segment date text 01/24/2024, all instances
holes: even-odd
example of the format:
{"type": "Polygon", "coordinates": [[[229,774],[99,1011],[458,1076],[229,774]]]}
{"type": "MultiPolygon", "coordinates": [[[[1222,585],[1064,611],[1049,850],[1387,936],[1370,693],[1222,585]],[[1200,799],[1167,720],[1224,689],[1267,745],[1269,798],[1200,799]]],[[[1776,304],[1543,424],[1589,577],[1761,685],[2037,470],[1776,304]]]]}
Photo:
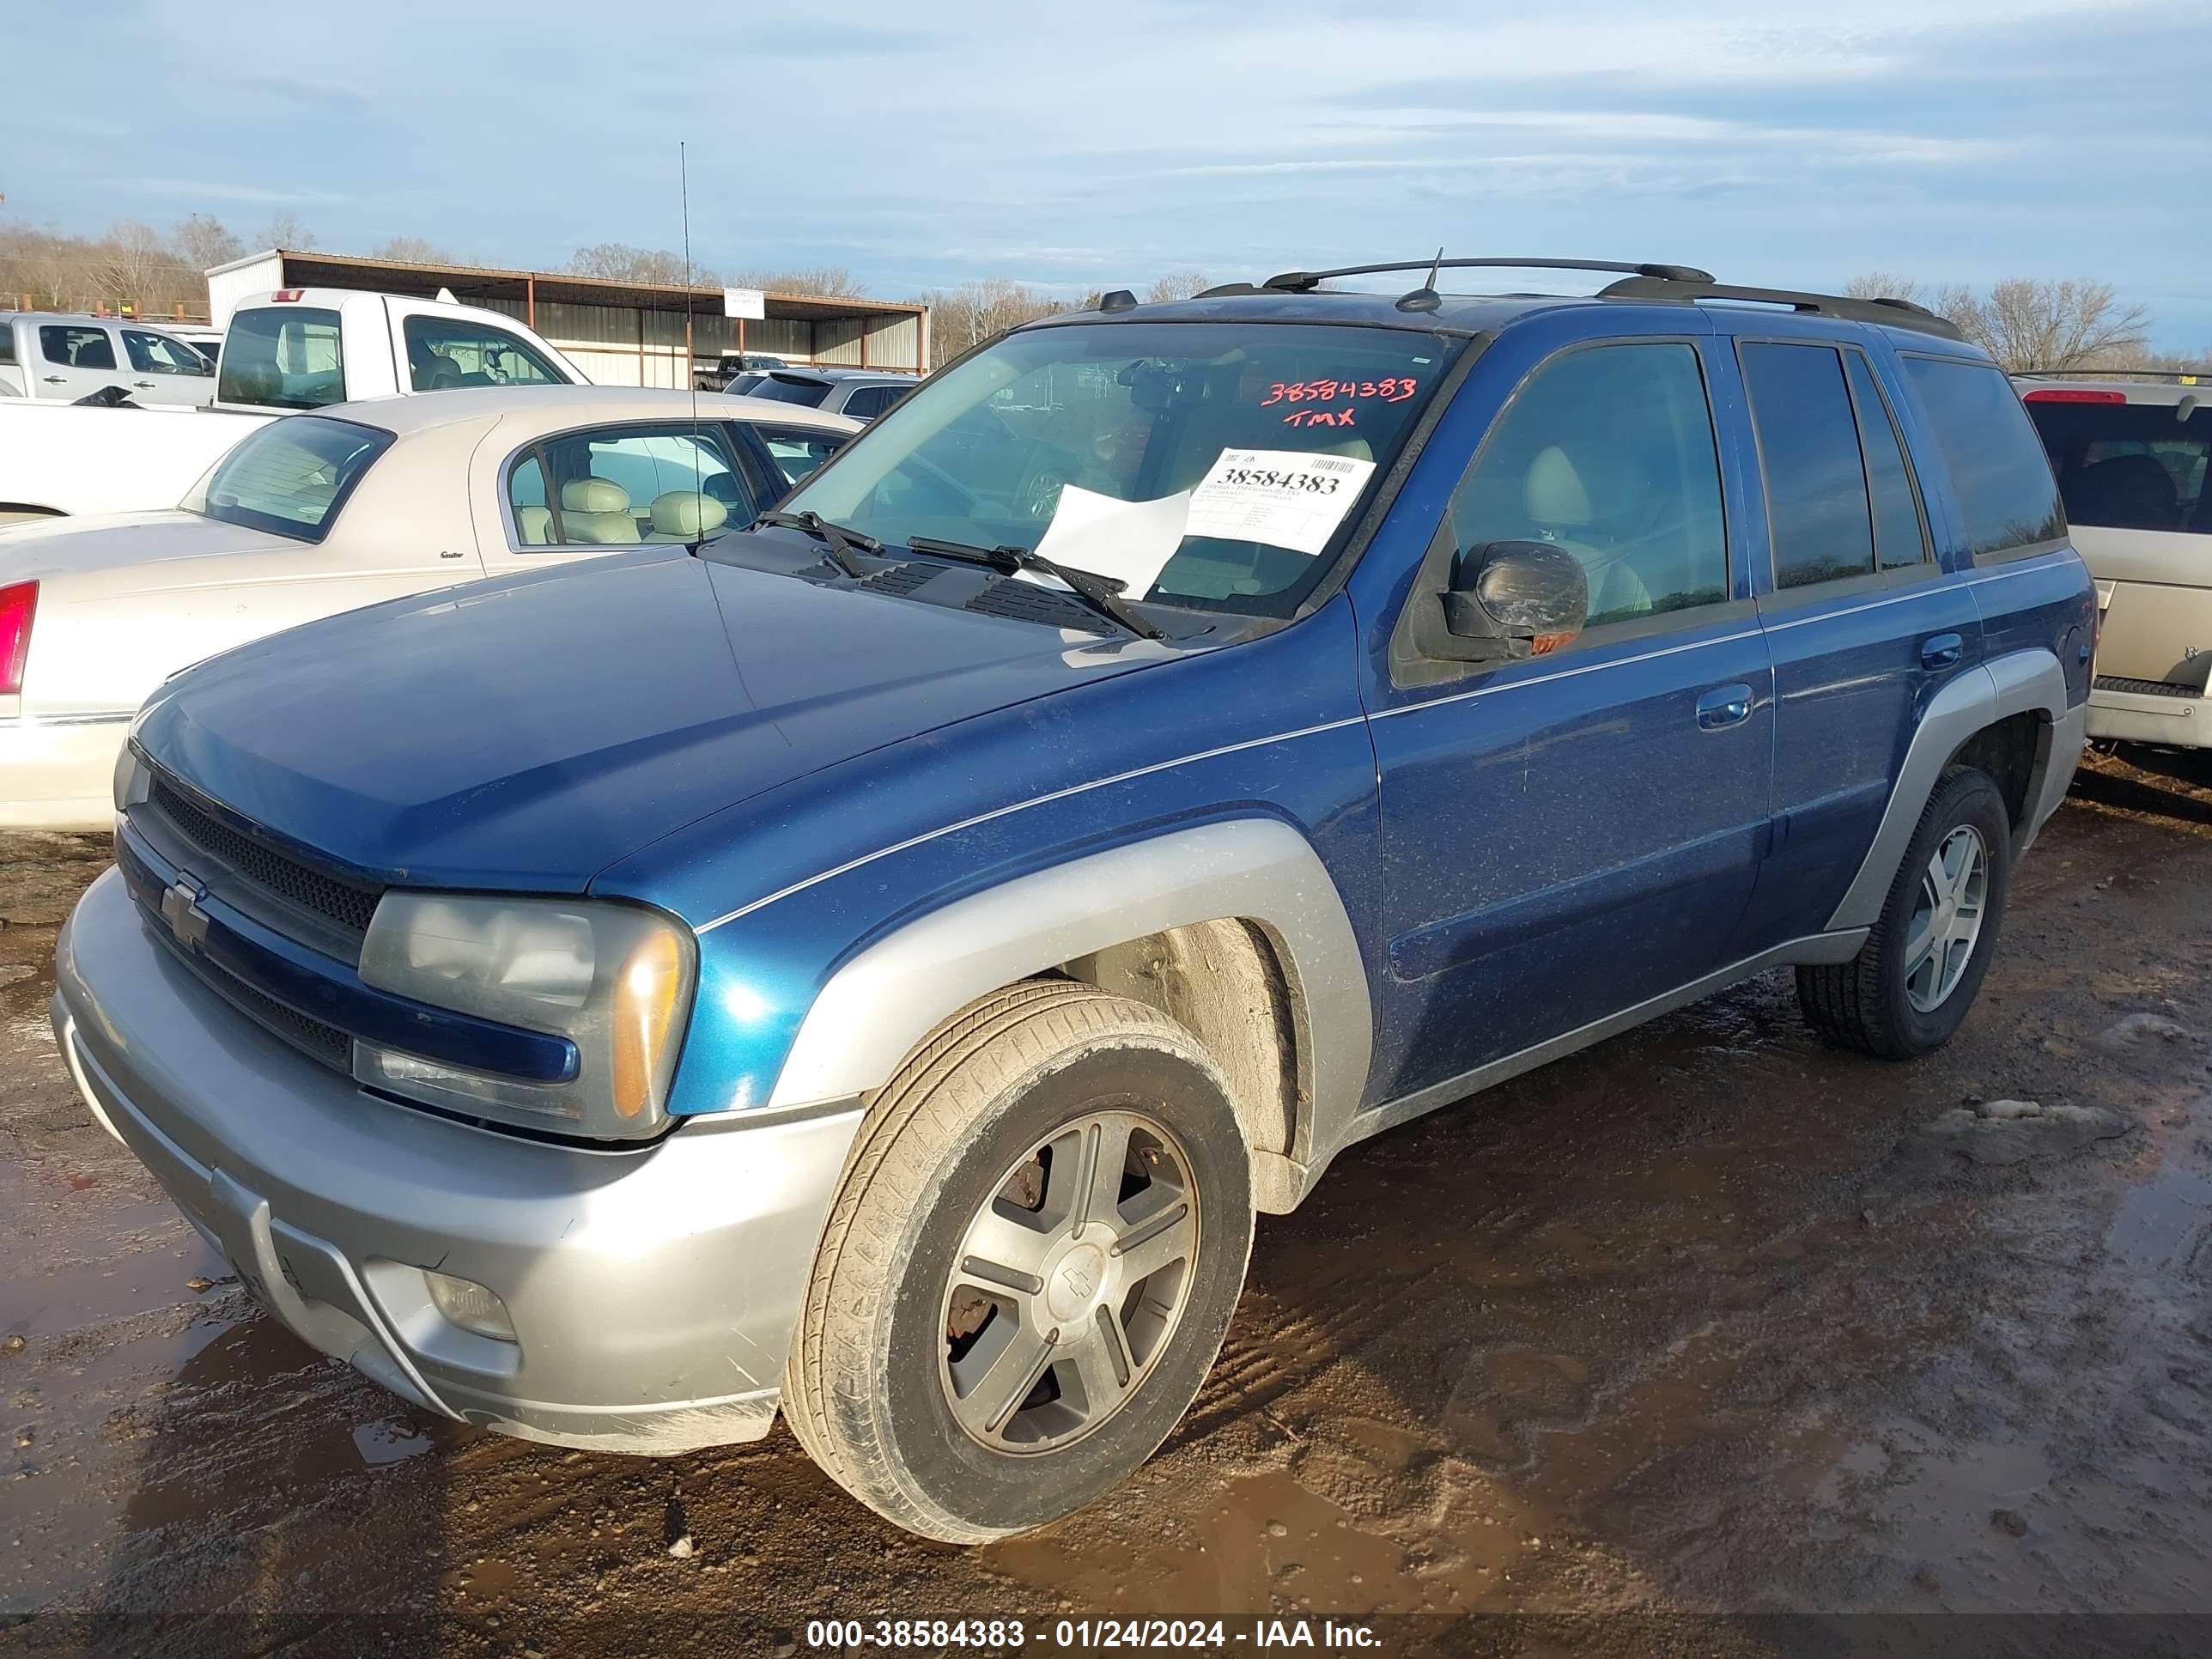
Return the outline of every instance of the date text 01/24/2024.
{"type": "Polygon", "coordinates": [[[1366,1626],[1325,1618],[1255,1619],[1245,1626],[1222,1620],[1105,1619],[1060,1619],[1048,1624],[1019,1620],[820,1620],[809,1621],[804,1634],[809,1649],[842,1652],[890,1649],[967,1649],[980,1654],[1018,1652],[1032,1645],[1046,1650],[1087,1653],[1111,1650],[1222,1650],[1240,1646],[1261,1649],[1377,1650],[1380,1636],[1366,1626]]]}

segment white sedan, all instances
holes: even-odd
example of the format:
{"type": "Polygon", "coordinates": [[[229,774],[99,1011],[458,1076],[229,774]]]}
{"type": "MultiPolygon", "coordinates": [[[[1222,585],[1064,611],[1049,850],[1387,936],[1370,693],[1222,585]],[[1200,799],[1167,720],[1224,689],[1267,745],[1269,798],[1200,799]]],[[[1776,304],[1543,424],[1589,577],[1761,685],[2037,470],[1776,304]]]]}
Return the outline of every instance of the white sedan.
{"type": "Polygon", "coordinates": [[[53,519],[0,529],[0,827],[95,830],[112,824],[111,775],[128,723],[144,698],[172,673],[211,654],[285,628],[369,603],[643,543],[690,543],[750,522],[860,428],[856,421],[750,398],[580,386],[461,390],[337,405],[268,423],[229,451],[173,511],[53,519]]]}

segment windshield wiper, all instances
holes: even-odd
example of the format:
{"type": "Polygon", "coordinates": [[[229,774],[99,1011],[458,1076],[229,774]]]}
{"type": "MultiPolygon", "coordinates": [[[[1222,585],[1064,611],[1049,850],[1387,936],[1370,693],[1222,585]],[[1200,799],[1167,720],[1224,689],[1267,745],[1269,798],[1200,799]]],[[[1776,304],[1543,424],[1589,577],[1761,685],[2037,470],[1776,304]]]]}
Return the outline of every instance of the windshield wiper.
{"type": "Polygon", "coordinates": [[[989,547],[927,537],[911,537],[905,543],[909,550],[981,563],[1008,575],[1027,570],[1059,580],[1088,609],[1142,639],[1165,640],[1170,636],[1120,598],[1106,580],[1091,573],[1063,566],[1019,544],[1003,544],[989,547]]]}
{"type": "Polygon", "coordinates": [[[793,527],[814,537],[824,543],[827,557],[847,574],[859,579],[871,574],[854,556],[854,550],[870,553],[880,552],[882,543],[863,532],[842,526],[811,511],[793,513],[773,510],[761,514],[753,521],[753,526],[793,527]]]}

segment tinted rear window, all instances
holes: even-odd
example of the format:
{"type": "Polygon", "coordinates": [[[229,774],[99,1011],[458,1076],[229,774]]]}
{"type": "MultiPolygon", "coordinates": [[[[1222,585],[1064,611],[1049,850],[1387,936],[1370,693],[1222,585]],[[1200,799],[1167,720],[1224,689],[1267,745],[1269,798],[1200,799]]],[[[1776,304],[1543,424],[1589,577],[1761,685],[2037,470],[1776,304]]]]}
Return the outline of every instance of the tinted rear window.
{"type": "Polygon", "coordinates": [[[2209,454],[2212,454],[2212,408],[2197,408],[2181,420],[2177,405],[2097,404],[2029,401],[2027,408],[2056,470],[2069,520],[2082,525],[2156,531],[2212,533],[2212,500],[2205,490],[2209,454]]]}
{"type": "Polygon", "coordinates": [[[2064,533],[2064,520],[2052,471],[2014,388],[1995,365],[1907,354],[1903,362],[1932,427],[1964,521],[1970,549],[1978,560],[2061,539],[2064,533]]]}
{"type": "Polygon", "coordinates": [[[890,407],[910,388],[903,386],[877,386],[857,388],[848,397],[842,412],[856,420],[871,420],[890,407]]]}
{"type": "Polygon", "coordinates": [[[16,362],[16,353],[13,325],[0,325],[0,365],[14,365],[16,362]]]}
{"type": "Polygon", "coordinates": [[[393,441],[391,433],[343,421],[314,417],[291,417],[273,422],[250,434],[222,459],[183,505],[208,517],[310,542],[323,541],[349,494],[369,465],[393,441]]]}
{"type": "Polygon", "coordinates": [[[828,382],[790,379],[773,373],[758,385],[750,388],[749,395],[809,407],[817,407],[823,402],[831,388],[828,382]]]}
{"type": "Polygon", "coordinates": [[[1752,404],[1766,496],[1776,584],[1779,589],[1868,574],[1874,569],[1873,533],[1856,427],[1838,353],[1826,345],[1745,343],[1739,350],[1752,404]]]}
{"type": "Polygon", "coordinates": [[[231,322],[219,363],[217,400],[298,409],[313,408],[345,400],[345,388],[339,313],[333,310],[279,305],[240,312],[231,322]]]}

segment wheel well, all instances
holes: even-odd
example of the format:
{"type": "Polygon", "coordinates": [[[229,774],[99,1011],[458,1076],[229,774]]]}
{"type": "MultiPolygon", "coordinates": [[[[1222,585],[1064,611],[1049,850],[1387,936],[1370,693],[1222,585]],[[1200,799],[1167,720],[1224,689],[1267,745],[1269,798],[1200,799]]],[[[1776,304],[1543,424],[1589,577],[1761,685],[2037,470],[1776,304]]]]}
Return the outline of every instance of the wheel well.
{"type": "Polygon", "coordinates": [[[1298,1123],[1298,1105],[1305,1092],[1297,1000],[1281,953],[1266,928],[1243,919],[1219,919],[1170,928],[1125,941],[1060,964],[1066,975],[1156,1008],[1190,1029],[1221,1066],[1247,1143],[1253,1152],[1292,1155],[1298,1123]]]}
{"type": "Polygon", "coordinates": [[[2031,790],[2050,739],[2050,721],[2039,712],[2029,710],[2009,715],[1984,727],[1962,744],[1952,757],[1949,766],[1969,766],[1987,773],[1996,784],[2005,801],[2015,836],[2027,831],[2031,807],[2031,790]]]}

